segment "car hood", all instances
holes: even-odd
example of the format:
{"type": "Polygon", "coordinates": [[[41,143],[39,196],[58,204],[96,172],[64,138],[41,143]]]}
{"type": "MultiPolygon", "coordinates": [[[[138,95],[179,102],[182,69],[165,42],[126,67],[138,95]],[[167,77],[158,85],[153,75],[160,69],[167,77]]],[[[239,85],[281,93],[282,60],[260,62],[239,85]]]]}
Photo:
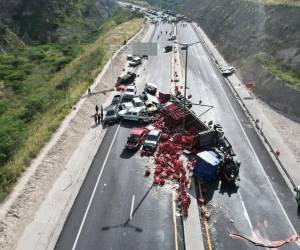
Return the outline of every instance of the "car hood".
{"type": "Polygon", "coordinates": [[[116,113],[115,115],[104,116],[106,117],[103,119],[107,120],[116,119],[117,117],[116,113]]]}
{"type": "Polygon", "coordinates": [[[128,110],[121,110],[121,112],[120,110],[118,114],[121,115],[125,115],[127,111],[128,110]]]}
{"type": "Polygon", "coordinates": [[[153,141],[147,140],[145,140],[144,145],[145,146],[151,147],[155,147],[157,144],[158,143],[153,141]]]}
{"type": "Polygon", "coordinates": [[[127,142],[127,146],[132,147],[136,147],[138,144],[138,142],[134,143],[135,142],[127,142]]]}

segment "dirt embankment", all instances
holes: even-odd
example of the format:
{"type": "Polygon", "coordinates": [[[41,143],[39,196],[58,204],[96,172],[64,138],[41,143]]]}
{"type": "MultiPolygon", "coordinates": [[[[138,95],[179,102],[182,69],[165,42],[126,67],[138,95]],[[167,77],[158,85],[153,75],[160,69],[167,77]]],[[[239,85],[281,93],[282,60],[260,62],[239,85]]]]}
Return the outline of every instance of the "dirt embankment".
{"type": "Polygon", "coordinates": [[[253,92],[271,106],[276,108],[287,116],[296,120],[300,120],[300,91],[281,79],[290,79],[292,76],[296,82],[300,82],[300,7],[295,7],[284,5],[262,5],[254,1],[228,0],[188,0],[177,6],[178,11],[186,15],[190,16],[199,23],[227,60],[239,69],[239,73],[244,82],[255,81],[258,87],[253,92]],[[262,54],[268,58],[268,66],[258,56],[262,54]],[[273,72],[279,70],[279,75],[273,72]]]}

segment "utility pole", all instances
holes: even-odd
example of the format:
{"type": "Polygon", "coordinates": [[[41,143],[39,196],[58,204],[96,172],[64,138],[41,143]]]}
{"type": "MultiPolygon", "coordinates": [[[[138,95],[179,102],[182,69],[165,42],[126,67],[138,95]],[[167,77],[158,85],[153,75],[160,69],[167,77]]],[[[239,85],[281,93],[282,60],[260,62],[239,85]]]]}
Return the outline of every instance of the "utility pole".
{"type": "Polygon", "coordinates": [[[194,45],[203,42],[201,41],[196,41],[198,42],[190,43],[182,43],[174,42],[178,44],[179,44],[181,48],[180,49],[184,48],[185,52],[186,50],[185,63],[185,73],[184,90],[184,100],[183,104],[184,110],[183,122],[182,126],[183,128],[183,132],[185,129],[185,125],[186,121],[185,117],[186,105],[186,97],[187,81],[187,73],[188,57],[188,51],[189,47],[193,46],[194,45]]]}
{"type": "Polygon", "coordinates": [[[187,68],[188,60],[188,49],[189,47],[187,43],[184,48],[185,48],[186,52],[185,63],[185,74],[184,89],[184,110],[183,123],[182,128],[183,126],[183,131],[185,131],[185,119],[186,121],[185,117],[186,103],[186,97],[187,81],[187,70],[188,66],[187,68]]]}

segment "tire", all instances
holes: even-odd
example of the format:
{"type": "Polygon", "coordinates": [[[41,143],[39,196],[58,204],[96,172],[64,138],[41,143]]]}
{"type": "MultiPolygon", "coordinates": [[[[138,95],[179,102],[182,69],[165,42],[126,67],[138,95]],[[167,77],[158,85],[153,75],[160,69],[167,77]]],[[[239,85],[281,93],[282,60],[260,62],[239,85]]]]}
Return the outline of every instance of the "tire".
{"type": "Polygon", "coordinates": [[[145,122],[141,119],[138,119],[139,124],[143,124],[145,122]]]}

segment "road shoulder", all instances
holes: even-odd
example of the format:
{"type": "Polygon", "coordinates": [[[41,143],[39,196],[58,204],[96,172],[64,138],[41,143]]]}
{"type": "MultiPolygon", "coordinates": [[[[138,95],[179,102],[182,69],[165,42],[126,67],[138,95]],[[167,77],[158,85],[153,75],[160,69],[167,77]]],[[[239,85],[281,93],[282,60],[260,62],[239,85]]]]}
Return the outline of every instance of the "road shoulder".
{"type": "MultiPolygon", "coordinates": [[[[247,115],[254,126],[259,137],[265,146],[278,169],[281,173],[287,184],[292,189],[296,185],[300,183],[300,174],[298,170],[299,169],[296,158],[286,144],[274,126],[261,109],[252,93],[244,87],[239,78],[234,74],[226,79],[225,80],[231,90],[238,100],[242,108],[247,115]],[[276,156],[276,150],[280,150],[280,157],[276,156]]],[[[212,58],[218,66],[227,65],[228,64],[209,39],[205,33],[200,27],[196,27],[196,24],[192,24],[197,31],[203,41],[204,46],[206,47],[212,58]]]]}

